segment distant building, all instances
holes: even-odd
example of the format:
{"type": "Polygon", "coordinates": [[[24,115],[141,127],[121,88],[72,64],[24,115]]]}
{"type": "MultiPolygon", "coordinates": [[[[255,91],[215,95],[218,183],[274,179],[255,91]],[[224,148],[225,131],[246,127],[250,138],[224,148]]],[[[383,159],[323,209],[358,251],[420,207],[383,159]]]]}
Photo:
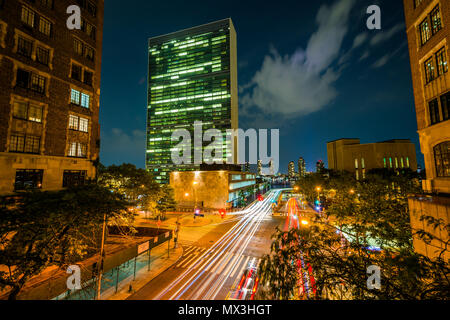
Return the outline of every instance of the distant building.
{"type": "Polygon", "coordinates": [[[96,179],[95,163],[99,160],[100,137],[99,114],[104,0],[78,1],[82,12],[81,30],[68,30],[67,25],[68,15],[65,10],[75,2],[67,0],[49,1],[0,1],[0,194],[9,194],[27,189],[56,190],[75,185],[83,184],[86,179],[96,179]]]}
{"type": "MultiPolygon", "coordinates": [[[[148,42],[148,98],[147,121],[146,167],[155,177],[158,182],[165,183],[169,182],[169,171],[199,170],[199,164],[193,164],[195,151],[193,142],[191,148],[191,163],[183,164],[174,164],[172,160],[172,152],[180,142],[171,140],[173,132],[181,128],[188,130],[194,142],[194,121],[203,121],[203,131],[213,128],[223,133],[224,146],[226,146],[226,130],[238,128],[237,60],[236,34],[232,21],[230,18],[151,38],[148,42]]],[[[223,152],[221,159],[206,159],[212,161],[220,161],[227,162],[228,152],[223,152]]],[[[237,145],[233,151],[229,150],[233,157],[233,163],[237,163],[237,145]]],[[[203,143],[201,150],[202,152],[209,143],[203,143]]]]}
{"type": "Polygon", "coordinates": [[[220,170],[206,171],[186,171],[180,172],[176,171],[170,173],[170,185],[174,190],[174,196],[179,210],[184,210],[191,211],[196,207],[206,211],[212,210],[229,209],[238,205],[240,191],[243,191],[248,197],[253,194],[248,190],[252,188],[259,188],[256,184],[256,177],[254,173],[236,171],[220,170]]]}
{"type": "Polygon", "coordinates": [[[415,146],[410,140],[404,139],[397,139],[375,143],[361,144],[359,139],[340,139],[327,143],[328,168],[335,170],[343,170],[354,173],[357,179],[364,179],[368,170],[376,168],[398,169],[403,168],[409,168],[415,172],[417,169],[417,164],[415,146]]]}
{"type": "MultiPolygon", "coordinates": [[[[426,0],[418,1],[404,0],[404,7],[415,102],[415,106],[421,150],[424,155],[426,174],[426,180],[423,180],[423,191],[434,195],[426,197],[410,197],[409,203],[411,218],[411,224],[414,229],[422,228],[447,242],[449,236],[446,229],[434,229],[420,220],[420,216],[427,215],[443,220],[445,224],[449,224],[450,204],[450,93],[450,76],[448,64],[449,60],[450,32],[450,1],[426,0]]],[[[443,248],[443,244],[433,240],[429,245],[417,238],[414,238],[414,246],[416,251],[434,258],[443,248]]],[[[447,250],[443,257],[450,257],[447,250]]]]}
{"type": "Polygon", "coordinates": [[[257,175],[260,176],[262,175],[262,160],[258,160],[257,163],[257,175]]]}
{"type": "Polygon", "coordinates": [[[298,160],[298,173],[299,177],[305,177],[306,175],[306,165],[305,161],[303,157],[300,157],[298,160]]]}
{"type": "Polygon", "coordinates": [[[316,172],[319,173],[324,173],[325,169],[325,166],[323,161],[321,160],[319,160],[316,164],[316,172]]]}
{"type": "Polygon", "coordinates": [[[295,180],[296,174],[295,169],[295,165],[294,161],[290,161],[292,162],[289,162],[288,168],[288,172],[289,180],[291,181],[295,180]]]}
{"type": "Polygon", "coordinates": [[[244,164],[243,169],[243,171],[246,172],[250,172],[250,165],[248,161],[244,164]]]}
{"type": "Polygon", "coordinates": [[[269,164],[269,168],[270,176],[273,176],[275,174],[274,169],[274,167],[273,160],[270,160],[269,164]]]}

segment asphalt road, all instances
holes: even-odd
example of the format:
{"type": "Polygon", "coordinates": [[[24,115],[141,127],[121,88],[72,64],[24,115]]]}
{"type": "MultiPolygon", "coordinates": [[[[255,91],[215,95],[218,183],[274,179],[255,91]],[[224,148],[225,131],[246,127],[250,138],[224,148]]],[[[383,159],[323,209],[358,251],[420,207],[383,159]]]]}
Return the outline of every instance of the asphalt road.
{"type": "Polygon", "coordinates": [[[275,199],[279,190],[274,190],[267,194],[264,200],[256,202],[229,222],[202,227],[188,228],[183,228],[180,233],[180,243],[184,249],[183,257],[173,266],[154,279],[128,299],[133,300],[148,300],[155,299],[170,300],[174,299],[187,300],[223,300],[231,296],[247,267],[251,264],[257,266],[262,256],[270,251],[271,237],[277,225],[282,225],[285,219],[271,216],[271,200],[275,199]]]}

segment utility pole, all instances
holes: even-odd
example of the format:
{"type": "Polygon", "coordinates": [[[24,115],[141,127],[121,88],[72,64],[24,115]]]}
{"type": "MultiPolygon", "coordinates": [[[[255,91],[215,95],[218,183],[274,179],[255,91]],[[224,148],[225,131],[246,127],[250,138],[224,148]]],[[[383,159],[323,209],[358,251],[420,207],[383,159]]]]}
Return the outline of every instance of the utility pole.
{"type": "Polygon", "coordinates": [[[104,248],[105,240],[106,234],[105,236],[106,229],[106,225],[107,217],[106,212],[104,215],[102,231],[102,237],[100,255],[100,261],[98,273],[97,286],[97,300],[100,300],[101,294],[101,284],[103,269],[104,259],[105,253],[104,248]]]}

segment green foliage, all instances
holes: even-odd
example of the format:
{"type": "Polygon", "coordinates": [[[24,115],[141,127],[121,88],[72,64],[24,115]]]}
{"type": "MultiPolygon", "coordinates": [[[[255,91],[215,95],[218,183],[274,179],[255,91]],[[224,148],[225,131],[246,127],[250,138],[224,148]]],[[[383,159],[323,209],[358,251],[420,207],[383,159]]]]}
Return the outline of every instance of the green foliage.
{"type": "Polygon", "coordinates": [[[129,203],[122,196],[103,187],[93,184],[59,191],[33,192],[23,194],[17,204],[8,204],[3,197],[0,206],[0,265],[6,268],[0,269],[0,289],[10,289],[9,298],[14,299],[28,280],[49,266],[54,265],[62,267],[79,261],[91,253],[98,251],[101,234],[101,227],[105,214],[109,222],[121,225],[132,221],[133,217],[127,209],[129,203]]]}
{"type": "MultiPolygon", "coordinates": [[[[265,285],[262,293],[276,299],[287,299],[306,298],[297,296],[299,286],[294,282],[296,271],[289,265],[302,254],[306,261],[311,264],[316,282],[317,299],[448,299],[450,295],[449,269],[448,262],[440,258],[432,260],[415,252],[412,246],[413,233],[428,241],[438,240],[447,248],[448,240],[439,239],[423,230],[411,230],[407,198],[408,194],[421,192],[418,182],[418,176],[410,170],[391,171],[387,170],[375,170],[368,173],[364,181],[358,181],[345,172],[329,172],[329,177],[318,175],[311,175],[301,179],[297,184],[310,202],[314,201],[318,195],[316,187],[320,186],[327,208],[325,216],[316,215],[316,220],[306,228],[284,232],[277,231],[274,244],[282,242],[284,237],[299,240],[285,242],[286,247],[272,245],[271,255],[265,257],[260,266],[265,285]],[[380,290],[370,290],[367,286],[367,268],[370,264],[381,267],[382,279],[380,290]],[[280,270],[286,273],[291,280],[283,282],[276,273],[280,270]],[[371,244],[381,248],[380,252],[366,250],[371,244]],[[351,241],[346,240],[336,233],[339,228],[351,241]]],[[[434,228],[440,227],[449,234],[450,226],[443,226],[443,221],[424,216],[424,221],[434,228]]]]}

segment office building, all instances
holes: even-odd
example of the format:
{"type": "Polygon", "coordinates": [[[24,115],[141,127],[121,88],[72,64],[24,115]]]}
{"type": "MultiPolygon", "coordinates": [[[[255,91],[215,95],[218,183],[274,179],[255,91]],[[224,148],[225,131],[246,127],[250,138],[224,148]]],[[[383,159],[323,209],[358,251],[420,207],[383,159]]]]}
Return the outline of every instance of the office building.
{"type": "Polygon", "coordinates": [[[357,179],[364,179],[368,170],[379,168],[394,169],[409,168],[415,172],[417,169],[417,164],[415,146],[410,140],[404,139],[397,139],[374,143],[360,144],[360,139],[341,139],[327,142],[328,167],[333,170],[346,171],[354,173],[357,179]]]}
{"type": "Polygon", "coordinates": [[[298,174],[300,178],[306,176],[306,165],[305,161],[303,157],[300,157],[298,161],[298,174]]]}
{"type": "Polygon", "coordinates": [[[290,161],[292,162],[289,162],[288,169],[288,173],[289,179],[290,181],[294,181],[296,177],[295,166],[295,165],[294,161],[290,161]]]}
{"type": "Polygon", "coordinates": [[[170,173],[170,185],[174,190],[175,201],[177,202],[178,210],[191,211],[195,208],[201,208],[202,211],[212,211],[237,207],[239,203],[239,198],[242,193],[247,197],[252,196],[255,192],[255,188],[259,190],[260,186],[256,185],[256,177],[254,173],[226,170],[200,170],[198,171],[175,171],[170,173]]]}
{"type": "MultiPolygon", "coordinates": [[[[449,223],[450,202],[449,198],[450,190],[450,75],[448,71],[450,30],[450,2],[442,0],[404,0],[404,6],[414,94],[415,107],[421,151],[424,155],[426,178],[423,182],[423,189],[429,196],[410,197],[409,201],[411,220],[411,224],[414,230],[423,229],[448,242],[448,231],[442,228],[434,229],[423,221],[420,221],[420,217],[426,215],[442,220],[445,224],[449,223]]],[[[444,248],[443,243],[433,240],[429,245],[415,237],[414,242],[415,250],[430,257],[436,257],[444,248]]],[[[447,250],[443,257],[450,257],[447,250]]]]}
{"type": "Polygon", "coordinates": [[[99,108],[104,0],[85,0],[76,2],[81,8],[81,30],[68,30],[66,23],[69,16],[65,10],[75,2],[67,0],[25,1],[0,1],[0,183],[0,194],[10,194],[28,189],[56,190],[73,185],[82,184],[87,179],[94,179],[96,175],[95,163],[98,159],[100,142],[99,121],[99,108]]]}
{"type": "MultiPolygon", "coordinates": [[[[203,132],[212,128],[220,130],[223,135],[223,157],[209,160],[226,162],[229,156],[233,158],[233,163],[237,163],[237,143],[232,153],[231,145],[227,145],[226,129],[238,129],[237,67],[236,34],[231,18],[222,20],[149,39],[148,46],[149,69],[148,82],[147,142],[146,151],[146,168],[154,175],[158,182],[169,183],[169,172],[173,171],[198,170],[200,163],[194,164],[194,121],[202,121],[203,132]],[[190,132],[192,142],[190,163],[176,164],[172,161],[172,151],[179,152],[176,148],[180,141],[171,141],[172,133],[178,129],[185,129],[190,132]]],[[[197,152],[203,152],[205,146],[212,142],[203,142],[202,146],[197,148],[197,152]]]]}

